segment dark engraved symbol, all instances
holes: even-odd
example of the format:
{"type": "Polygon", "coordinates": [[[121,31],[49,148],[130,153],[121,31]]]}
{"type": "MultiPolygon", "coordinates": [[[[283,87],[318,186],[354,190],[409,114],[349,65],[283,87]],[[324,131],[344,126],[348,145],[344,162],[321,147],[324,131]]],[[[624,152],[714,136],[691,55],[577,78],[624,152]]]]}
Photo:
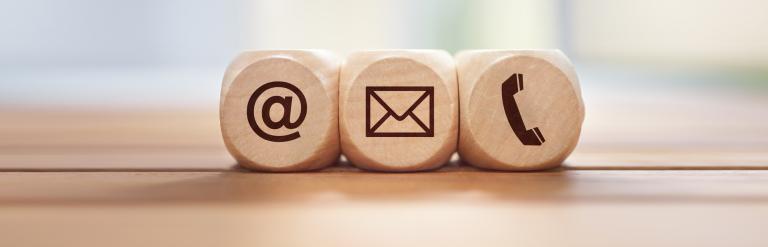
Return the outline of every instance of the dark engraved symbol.
{"type": "Polygon", "coordinates": [[[514,98],[515,94],[523,90],[523,75],[515,73],[502,83],[501,87],[503,104],[507,119],[516,136],[525,145],[540,145],[546,141],[538,127],[534,127],[533,129],[527,129],[524,123],[519,109],[517,103],[514,98]]]}
{"type": "Polygon", "coordinates": [[[408,86],[370,86],[366,88],[366,137],[434,137],[434,87],[408,86]],[[419,98],[413,102],[407,110],[399,113],[392,109],[378,93],[383,91],[406,92],[423,92],[419,98]],[[417,131],[380,131],[379,128],[389,120],[401,123],[408,121],[414,123],[421,128],[417,131]],[[386,112],[382,117],[374,122],[371,115],[371,108],[372,104],[377,104],[384,108],[386,112]],[[418,116],[413,112],[422,104],[428,104],[428,116],[418,116]],[[424,119],[428,120],[426,125],[424,119]],[[373,98],[375,102],[370,101],[373,98]]]}
{"type": "Polygon", "coordinates": [[[264,103],[261,110],[261,117],[265,125],[271,129],[277,129],[284,127],[291,129],[295,129],[300,126],[306,117],[307,105],[305,97],[301,91],[295,86],[286,82],[278,81],[273,81],[263,85],[254,91],[249,100],[247,106],[247,116],[250,126],[257,135],[266,140],[274,142],[287,142],[301,137],[298,131],[285,135],[278,136],[269,134],[263,131],[259,126],[255,118],[254,109],[257,99],[266,91],[273,88],[283,88],[289,90],[298,97],[300,108],[300,113],[297,119],[292,122],[290,118],[291,116],[293,97],[289,96],[273,96],[267,99],[264,103]],[[270,113],[271,108],[277,104],[283,108],[283,117],[275,121],[271,118],[270,113]]]}

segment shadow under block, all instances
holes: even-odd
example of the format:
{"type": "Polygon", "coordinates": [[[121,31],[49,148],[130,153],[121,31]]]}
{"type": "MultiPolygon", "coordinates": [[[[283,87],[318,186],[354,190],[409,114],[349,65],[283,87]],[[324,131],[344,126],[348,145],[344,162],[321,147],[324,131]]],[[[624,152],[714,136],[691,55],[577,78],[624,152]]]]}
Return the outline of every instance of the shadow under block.
{"type": "Polygon", "coordinates": [[[446,51],[428,50],[389,50],[387,51],[364,51],[351,54],[342,69],[340,83],[340,123],[341,145],[344,155],[356,166],[366,169],[384,171],[416,171],[436,168],[446,163],[455,151],[458,137],[458,92],[455,66],[452,58],[446,51]]]}
{"type": "Polygon", "coordinates": [[[500,170],[536,170],[558,167],[574,149],[578,141],[584,116],[584,106],[577,77],[571,64],[561,51],[555,50],[479,50],[459,53],[456,57],[460,97],[460,126],[459,155],[465,162],[478,167],[500,170]]]}
{"type": "Polygon", "coordinates": [[[223,138],[227,148],[240,165],[250,169],[269,171],[303,171],[321,168],[336,163],[340,154],[338,127],[338,80],[341,61],[330,52],[311,50],[287,50],[285,51],[257,51],[241,53],[228,67],[223,81],[220,106],[220,121],[223,138]]]}

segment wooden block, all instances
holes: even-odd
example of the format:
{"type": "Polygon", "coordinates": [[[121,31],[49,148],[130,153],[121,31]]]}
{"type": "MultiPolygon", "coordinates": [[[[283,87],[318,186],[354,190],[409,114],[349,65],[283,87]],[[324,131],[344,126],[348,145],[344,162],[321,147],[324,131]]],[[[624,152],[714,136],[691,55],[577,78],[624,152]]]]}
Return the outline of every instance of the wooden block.
{"type": "Polygon", "coordinates": [[[535,170],[553,168],[559,166],[575,147],[578,141],[584,116],[584,108],[578,80],[572,65],[562,52],[555,50],[536,50],[520,51],[487,50],[461,52],[456,56],[460,93],[460,129],[459,152],[461,159],[477,167],[501,170],[535,170]]]}
{"type": "Polygon", "coordinates": [[[336,163],[340,154],[338,127],[338,85],[340,60],[329,52],[312,50],[288,50],[284,51],[256,51],[243,53],[234,60],[228,68],[223,81],[220,108],[221,127],[224,141],[228,150],[242,166],[255,170],[274,171],[303,171],[321,168],[336,163]]]}
{"type": "Polygon", "coordinates": [[[430,50],[391,50],[387,51],[364,51],[351,54],[342,68],[340,86],[340,116],[341,144],[343,153],[354,165],[366,169],[385,171],[416,171],[436,168],[446,163],[455,151],[457,143],[458,125],[458,96],[455,66],[452,57],[444,51],[430,50]]]}

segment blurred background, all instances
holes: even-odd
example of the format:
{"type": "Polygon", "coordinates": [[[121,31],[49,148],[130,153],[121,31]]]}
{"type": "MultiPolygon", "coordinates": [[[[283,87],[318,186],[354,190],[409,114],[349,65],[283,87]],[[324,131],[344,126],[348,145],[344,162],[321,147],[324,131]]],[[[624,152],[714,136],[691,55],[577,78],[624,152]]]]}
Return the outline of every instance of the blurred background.
{"type": "Polygon", "coordinates": [[[588,112],[580,149],[647,146],[681,148],[690,143],[738,150],[767,149],[768,141],[755,133],[767,133],[768,99],[768,2],[757,0],[667,0],[662,1],[532,0],[505,1],[501,0],[314,0],[252,0],[207,1],[187,0],[134,1],[56,0],[6,1],[0,4],[0,110],[16,112],[32,110],[59,111],[204,111],[215,129],[221,77],[229,61],[241,50],[308,48],[330,49],[342,54],[361,49],[402,48],[444,49],[453,53],[466,49],[561,49],[571,58],[579,75],[588,112]],[[654,134],[665,128],[665,136],[654,134]]]}
{"type": "Polygon", "coordinates": [[[194,246],[378,246],[554,246],[767,246],[768,186],[768,1],[764,0],[167,0],[0,0],[0,246],[194,246]],[[565,169],[533,173],[460,172],[415,173],[411,174],[349,173],[306,173],[281,174],[230,172],[235,162],[226,151],[219,130],[218,109],[221,81],[228,62],[244,49],[328,48],[342,55],[358,49],[411,48],[443,49],[453,53],[466,49],[560,49],[573,61],[580,80],[587,113],[579,145],[566,161],[565,169]]]}

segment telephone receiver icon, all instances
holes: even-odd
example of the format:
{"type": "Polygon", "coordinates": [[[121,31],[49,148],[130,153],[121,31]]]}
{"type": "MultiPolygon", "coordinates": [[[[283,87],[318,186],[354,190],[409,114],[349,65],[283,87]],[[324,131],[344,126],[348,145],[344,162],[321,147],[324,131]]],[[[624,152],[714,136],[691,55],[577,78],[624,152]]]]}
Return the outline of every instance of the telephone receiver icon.
{"type": "Polygon", "coordinates": [[[523,75],[521,74],[515,73],[502,83],[501,90],[502,88],[502,97],[505,113],[508,121],[515,134],[522,143],[524,145],[540,145],[545,142],[545,140],[541,132],[537,126],[532,129],[527,129],[524,123],[519,109],[517,103],[514,98],[515,94],[523,90],[523,75]]]}

